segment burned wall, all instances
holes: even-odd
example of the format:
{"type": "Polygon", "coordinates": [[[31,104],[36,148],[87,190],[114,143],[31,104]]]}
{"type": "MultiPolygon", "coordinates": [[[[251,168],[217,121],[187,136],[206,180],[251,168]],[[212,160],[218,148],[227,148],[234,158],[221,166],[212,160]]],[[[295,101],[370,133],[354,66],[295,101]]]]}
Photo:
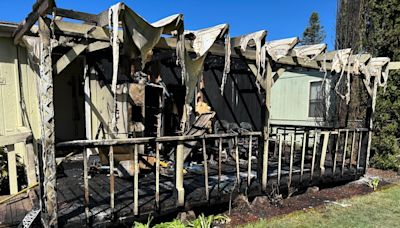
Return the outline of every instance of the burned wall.
{"type": "MultiPolygon", "coordinates": [[[[252,130],[261,130],[263,125],[263,101],[262,90],[257,87],[254,75],[248,71],[246,65],[237,66],[236,62],[241,61],[237,59],[233,61],[231,73],[228,76],[224,89],[223,96],[220,91],[223,74],[223,60],[218,61],[216,56],[208,55],[204,66],[203,79],[204,86],[201,90],[204,100],[211,108],[211,110],[216,112],[216,121],[224,125],[228,123],[245,126],[251,125],[252,130]]],[[[176,102],[179,116],[181,116],[185,92],[185,88],[182,84],[181,73],[180,68],[175,65],[173,60],[162,61],[161,72],[161,77],[176,102]]],[[[192,108],[196,104],[193,101],[192,108]]]]}

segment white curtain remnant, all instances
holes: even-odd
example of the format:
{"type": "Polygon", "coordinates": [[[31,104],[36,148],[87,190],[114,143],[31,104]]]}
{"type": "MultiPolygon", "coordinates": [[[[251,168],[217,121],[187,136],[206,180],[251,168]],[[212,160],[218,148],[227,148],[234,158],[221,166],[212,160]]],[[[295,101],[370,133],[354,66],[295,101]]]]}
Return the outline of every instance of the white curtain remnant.
{"type": "Polygon", "coordinates": [[[298,38],[296,37],[292,37],[294,38],[289,38],[285,39],[277,40],[266,42],[266,48],[269,55],[275,61],[276,61],[283,57],[287,56],[290,50],[298,43],[298,38]]]}
{"type": "MultiPolygon", "coordinates": [[[[184,59],[185,75],[183,75],[186,87],[185,105],[182,119],[181,124],[181,129],[184,133],[186,127],[187,121],[192,109],[190,105],[194,97],[196,88],[202,75],[203,71],[204,61],[206,57],[208,52],[217,39],[225,36],[229,27],[226,23],[213,27],[195,31],[185,31],[185,35],[192,35],[196,38],[191,42],[191,47],[196,56],[192,59],[190,55],[188,50],[185,50],[184,59]]],[[[227,63],[231,62],[226,60],[225,62],[227,63]]],[[[224,68],[227,69],[226,65],[224,68]]]]}
{"type": "Polygon", "coordinates": [[[342,50],[338,50],[335,55],[332,62],[332,71],[337,72],[335,73],[340,73],[340,76],[337,82],[335,87],[335,91],[339,96],[342,99],[346,101],[346,104],[349,104],[350,100],[350,95],[351,91],[350,84],[350,75],[351,67],[350,65],[351,49],[344,49],[342,50]],[[343,78],[346,67],[348,67],[347,74],[346,83],[347,91],[344,95],[340,93],[339,89],[339,85],[343,78]]]}
{"type": "Polygon", "coordinates": [[[255,45],[256,49],[256,60],[257,74],[257,78],[264,78],[266,67],[266,45],[262,43],[264,41],[267,34],[266,30],[262,30],[260,31],[245,35],[246,36],[241,37],[240,43],[240,47],[242,52],[246,52],[246,50],[250,43],[250,41],[253,41],[255,45]]]}

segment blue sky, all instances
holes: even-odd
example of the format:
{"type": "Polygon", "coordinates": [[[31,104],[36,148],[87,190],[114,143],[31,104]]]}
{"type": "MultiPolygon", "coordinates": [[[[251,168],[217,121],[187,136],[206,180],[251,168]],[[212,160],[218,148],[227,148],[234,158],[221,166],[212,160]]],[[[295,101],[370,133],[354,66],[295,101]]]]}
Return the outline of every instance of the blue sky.
{"type": "MultiPolygon", "coordinates": [[[[335,32],[336,0],[125,0],[124,2],[151,23],[152,22],[175,13],[183,13],[185,18],[185,27],[188,29],[196,29],[213,26],[217,24],[226,23],[230,24],[230,29],[232,36],[244,34],[264,29],[268,31],[267,40],[272,40],[296,36],[300,36],[307,24],[310,14],[314,11],[319,13],[321,20],[327,34],[326,39],[329,49],[333,49],[335,32]]],[[[29,13],[35,0],[16,0],[12,1],[0,0],[0,21],[21,22],[25,16],[29,13]]],[[[98,13],[106,9],[113,4],[119,2],[118,0],[57,0],[57,7],[93,13],[98,13]]]]}

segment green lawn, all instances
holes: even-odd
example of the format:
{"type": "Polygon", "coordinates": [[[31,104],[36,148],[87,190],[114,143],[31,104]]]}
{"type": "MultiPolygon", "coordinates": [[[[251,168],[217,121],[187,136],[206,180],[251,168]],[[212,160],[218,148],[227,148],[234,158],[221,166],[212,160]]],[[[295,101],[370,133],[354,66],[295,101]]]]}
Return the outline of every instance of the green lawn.
{"type": "Polygon", "coordinates": [[[334,204],[330,204],[323,208],[313,209],[293,213],[280,217],[269,220],[261,220],[257,223],[245,225],[246,228],[255,227],[263,228],[266,227],[346,227],[400,227],[400,185],[392,187],[363,196],[359,196],[346,200],[339,201],[339,203],[347,207],[334,204]]]}

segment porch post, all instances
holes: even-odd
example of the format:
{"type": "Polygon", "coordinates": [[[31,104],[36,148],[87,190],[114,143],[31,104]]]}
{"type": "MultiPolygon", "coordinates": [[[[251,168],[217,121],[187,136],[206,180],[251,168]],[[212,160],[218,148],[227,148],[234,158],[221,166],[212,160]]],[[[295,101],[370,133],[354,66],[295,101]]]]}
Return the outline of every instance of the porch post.
{"type": "Polygon", "coordinates": [[[42,145],[43,171],[44,176],[43,183],[43,192],[41,220],[44,227],[57,227],[57,203],[56,180],[56,171],[55,148],[54,144],[55,140],[54,131],[54,117],[53,94],[53,83],[52,60],[52,51],[50,34],[50,30],[47,26],[43,18],[39,16],[39,34],[41,43],[40,64],[40,79],[39,88],[40,112],[42,124],[42,133],[41,137],[42,145]]]}
{"type": "Polygon", "coordinates": [[[272,73],[271,60],[268,58],[266,61],[266,85],[264,89],[265,89],[265,112],[264,121],[263,138],[264,140],[262,166],[262,191],[266,191],[267,186],[268,172],[268,164],[269,142],[270,120],[271,99],[272,79],[272,73]]]}
{"type": "Polygon", "coordinates": [[[375,76],[373,79],[373,87],[371,97],[371,105],[369,114],[367,111],[368,131],[368,138],[366,155],[366,159],[364,171],[366,174],[367,169],[369,166],[369,162],[371,146],[372,137],[373,123],[373,117],[375,112],[376,102],[377,92],[378,84],[377,79],[375,76]]]}
{"type": "Polygon", "coordinates": [[[179,141],[177,147],[175,161],[175,175],[176,181],[175,186],[176,184],[177,198],[177,206],[179,207],[183,207],[184,205],[185,199],[185,191],[183,183],[184,177],[183,168],[184,170],[184,145],[182,141],[179,141]]]}

